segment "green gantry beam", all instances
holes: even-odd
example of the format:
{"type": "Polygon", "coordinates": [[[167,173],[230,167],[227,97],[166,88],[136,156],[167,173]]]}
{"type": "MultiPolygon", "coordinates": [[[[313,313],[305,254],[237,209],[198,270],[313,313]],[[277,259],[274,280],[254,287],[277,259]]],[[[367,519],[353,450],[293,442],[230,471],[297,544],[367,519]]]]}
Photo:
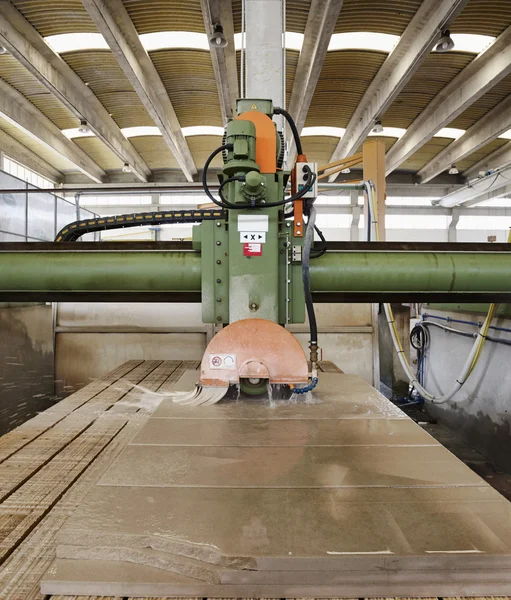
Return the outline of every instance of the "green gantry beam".
{"type": "MultiPolygon", "coordinates": [[[[104,301],[200,301],[201,274],[200,255],[194,252],[153,250],[133,251],[106,250],[96,251],[80,250],[73,251],[0,251],[0,300],[5,302],[69,300],[104,301]]],[[[453,301],[469,300],[476,301],[511,301],[511,252],[403,252],[358,251],[354,252],[333,252],[311,262],[311,287],[316,299],[324,301],[407,301],[411,299],[453,301]]]]}

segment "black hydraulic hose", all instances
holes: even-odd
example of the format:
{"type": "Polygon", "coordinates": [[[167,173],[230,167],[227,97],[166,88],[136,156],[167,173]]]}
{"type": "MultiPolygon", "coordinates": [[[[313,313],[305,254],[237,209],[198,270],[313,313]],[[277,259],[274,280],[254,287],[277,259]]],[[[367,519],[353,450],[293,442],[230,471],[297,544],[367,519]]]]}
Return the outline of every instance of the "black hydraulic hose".
{"type": "Polygon", "coordinates": [[[217,155],[225,150],[233,150],[233,144],[224,144],[212,152],[213,153],[209,156],[204,165],[202,175],[202,183],[204,191],[210,200],[218,206],[222,208],[227,208],[222,203],[213,196],[209,189],[207,181],[207,175],[208,169],[212,161],[217,155]]]}
{"type": "Polygon", "coordinates": [[[302,156],[303,152],[301,142],[298,130],[294,121],[290,114],[283,108],[275,107],[273,113],[274,115],[279,114],[283,116],[287,121],[292,132],[296,147],[297,154],[302,156]]]}
{"type": "Polygon", "coordinates": [[[317,326],[316,319],[312,297],[310,283],[310,255],[314,237],[314,231],[316,215],[316,211],[313,205],[310,210],[310,214],[306,232],[302,260],[302,274],[306,308],[309,321],[310,331],[310,342],[311,346],[317,346],[317,326]]]}

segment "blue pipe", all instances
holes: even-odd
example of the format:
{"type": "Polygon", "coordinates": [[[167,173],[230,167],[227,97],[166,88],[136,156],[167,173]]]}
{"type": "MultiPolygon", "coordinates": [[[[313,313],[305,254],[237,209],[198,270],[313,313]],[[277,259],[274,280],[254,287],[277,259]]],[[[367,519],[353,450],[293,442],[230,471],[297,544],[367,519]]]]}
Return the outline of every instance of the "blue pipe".
{"type": "MultiPolygon", "coordinates": [[[[426,313],[422,314],[422,319],[431,318],[453,323],[457,323],[476,326],[477,327],[481,327],[483,323],[481,322],[475,322],[457,319],[454,319],[450,317],[445,317],[433,315],[426,313]]],[[[502,331],[511,333],[511,328],[504,328],[490,325],[489,329],[493,329],[497,331],[502,331]]]]}

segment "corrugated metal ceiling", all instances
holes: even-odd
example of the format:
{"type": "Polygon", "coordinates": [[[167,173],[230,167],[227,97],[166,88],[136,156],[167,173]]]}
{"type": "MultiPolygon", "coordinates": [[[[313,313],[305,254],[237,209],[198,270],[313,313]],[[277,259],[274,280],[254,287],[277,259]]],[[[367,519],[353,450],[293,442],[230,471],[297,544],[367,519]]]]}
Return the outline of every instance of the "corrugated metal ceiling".
{"type": "MultiPolygon", "coordinates": [[[[173,104],[181,126],[222,125],[218,96],[210,55],[207,51],[189,50],[160,50],[150,54],[173,104]]],[[[349,51],[328,52],[305,125],[345,127],[368,86],[386,58],[385,52],[349,51]]],[[[91,88],[120,127],[155,125],[110,51],[84,51],[63,54],[64,60],[91,88]]],[[[382,118],[385,126],[407,128],[433,98],[475,57],[470,54],[454,52],[447,54],[431,54],[382,118]]],[[[421,0],[345,0],[335,28],[335,32],[374,31],[400,35],[421,4],[421,0]]],[[[205,32],[200,0],[122,0],[139,34],[169,30],[205,32]]],[[[43,36],[64,33],[98,31],[79,0],[11,0],[13,4],[43,36]]],[[[28,72],[9,56],[0,56],[0,76],[22,93],[60,128],[77,127],[77,119],[28,72]]],[[[476,33],[496,36],[511,24],[511,0],[471,0],[450,28],[454,33],[476,33]]],[[[468,128],[511,92],[511,75],[496,86],[451,123],[451,127],[468,128]]],[[[130,140],[153,169],[177,168],[177,164],[161,138],[131,138],[130,140]]],[[[311,0],[287,0],[287,31],[305,32],[311,0]]],[[[414,170],[418,170],[450,141],[434,138],[402,166],[414,170]]],[[[305,138],[304,144],[312,158],[322,163],[337,141],[328,137],[305,138]]],[[[216,138],[201,135],[187,140],[199,168],[216,138]]],[[[81,140],[104,169],[118,161],[101,143],[81,140]]],[[[291,94],[299,52],[287,51],[287,103],[291,94]]],[[[232,0],[235,32],[241,30],[241,0],[232,0]]],[[[497,148],[502,140],[493,143],[497,148]]]]}
{"type": "Polygon", "coordinates": [[[203,33],[205,31],[201,8],[200,0],[123,0],[124,5],[132,20],[139,34],[150,33],[160,31],[190,31],[203,33]]]}
{"type": "Polygon", "coordinates": [[[306,120],[306,126],[327,126],[345,127],[370,83],[387,57],[386,53],[365,51],[346,51],[329,52],[326,57],[318,84],[306,120]]]}
{"type": "Polygon", "coordinates": [[[11,0],[11,2],[23,15],[42,36],[57,35],[55,34],[78,32],[96,32],[97,28],[90,18],[81,1],[82,0],[11,0]]]}

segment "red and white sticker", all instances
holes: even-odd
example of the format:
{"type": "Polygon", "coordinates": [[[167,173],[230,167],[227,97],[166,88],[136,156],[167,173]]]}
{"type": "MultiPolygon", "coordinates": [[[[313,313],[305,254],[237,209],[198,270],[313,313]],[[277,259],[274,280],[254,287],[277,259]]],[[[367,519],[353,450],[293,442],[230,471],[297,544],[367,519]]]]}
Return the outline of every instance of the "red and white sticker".
{"type": "Polygon", "coordinates": [[[236,354],[209,354],[209,365],[211,369],[224,369],[222,370],[235,369],[236,367],[236,354]]]}
{"type": "Polygon", "coordinates": [[[263,245],[260,243],[244,243],[243,246],[243,255],[246,256],[262,256],[262,251],[263,245]]]}

